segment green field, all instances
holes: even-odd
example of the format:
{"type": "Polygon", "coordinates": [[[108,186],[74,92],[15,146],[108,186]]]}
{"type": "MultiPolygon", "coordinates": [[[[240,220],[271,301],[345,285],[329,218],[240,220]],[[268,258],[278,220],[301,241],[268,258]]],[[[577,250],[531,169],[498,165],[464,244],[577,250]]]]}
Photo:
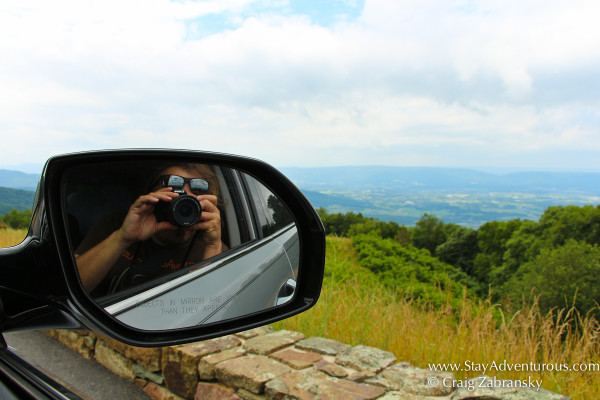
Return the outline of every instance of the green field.
{"type": "Polygon", "coordinates": [[[465,227],[476,228],[489,221],[505,221],[516,219],[537,221],[548,206],[561,205],[584,205],[600,203],[600,197],[578,193],[537,193],[515,192],[492,192],[488,193],[472,192],[429,191],[403,194],[381,193],[369,191],[357,192],[338,192],[329,191],[322,193],[330,196],[328,200],[311,198],[311,192],[307,196],[315,206],[325,208],[332,213],[359,212],[366,216],[377,218],[383,221],[394,221],[411,227],[426,213],[437,217],[448,223],[454,223],[465,227]]]}

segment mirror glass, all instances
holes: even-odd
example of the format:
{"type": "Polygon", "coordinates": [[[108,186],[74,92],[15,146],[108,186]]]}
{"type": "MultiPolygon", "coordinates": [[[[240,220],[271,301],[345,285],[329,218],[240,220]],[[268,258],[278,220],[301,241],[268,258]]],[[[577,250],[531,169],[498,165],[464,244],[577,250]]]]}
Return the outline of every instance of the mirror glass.
{"type": "Polygon", "coordinates": [[[167,330],[213,323],[265,310],[290,301],[294,295],[299,265],[299,240],[293,215],[274,193],[252,176],[239,170],[221,165],[194,163],[133,161],[86,164],[71,168],[65,173],[62,183],[62,199],[68,238],[81,282],[88,294],[109,313],[127,325],[143,330],[167,330]]]}

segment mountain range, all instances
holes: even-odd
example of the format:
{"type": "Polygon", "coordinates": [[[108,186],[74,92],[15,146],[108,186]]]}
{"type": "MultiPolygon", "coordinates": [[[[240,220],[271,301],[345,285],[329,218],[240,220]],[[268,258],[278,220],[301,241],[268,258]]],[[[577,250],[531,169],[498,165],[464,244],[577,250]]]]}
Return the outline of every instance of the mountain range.
{"type": "MultiPolygon", "coordinates": [[[[316,208],[322,207],[332,212],[360,212],[368,216],[412,226],[424,213],[434,214],[445,221],[475,227],[492,220],[506,220],[518,218],[536,220],[548,206],[574,204],[579,205],[600,203],[600,173],[587,172],[524,172],[496,174],[470,169],[426,167],[349,166],[345,167],[301,168],[280,168],[282,172],[299,187],[316,208]]],[[[0,215],[14,208],[21,210],[31,208],[35,189],[40,175],[0,169],[0,215]]]]}
{"type": "Polygon", "coordinates": [[[342,167],[308,168],[284,168],[280,170],[299,187],[320,191],[344,191],[351,190],[385,192],[394,193],[432,191],[448,191],[457,192],[482,191],[509,192],[526,191],[531,193],[566,192],[584,193],[595,196],[600,196],[600,173],[572,172],[522,172],[503,174],[494,174],[470,169],[423,167],[348,166],[342,167]]]}

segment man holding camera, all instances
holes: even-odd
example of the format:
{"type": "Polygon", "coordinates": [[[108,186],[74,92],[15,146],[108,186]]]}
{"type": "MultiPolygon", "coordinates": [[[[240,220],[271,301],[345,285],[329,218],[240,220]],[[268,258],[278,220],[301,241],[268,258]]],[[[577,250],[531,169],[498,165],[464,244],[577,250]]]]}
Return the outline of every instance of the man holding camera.
{"type": "Polygon", "coordinates": [[[153,179],[148,193],[138,197],[130,207],[125,217],[112,217],[102,220],[85,239],[74,254],[83,286],[88,292],[99,296],[116,292],[195,264],[219,254],[225,250],[221,237],[221,220],[218,206],[218,184],[210,168],[202,164],[177,164],[163,167],[157,177],[153,179]]]}

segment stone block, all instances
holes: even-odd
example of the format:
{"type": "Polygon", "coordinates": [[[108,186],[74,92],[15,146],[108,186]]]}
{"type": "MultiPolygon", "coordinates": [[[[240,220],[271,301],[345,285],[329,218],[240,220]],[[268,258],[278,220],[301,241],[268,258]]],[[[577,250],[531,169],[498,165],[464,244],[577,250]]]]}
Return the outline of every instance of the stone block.
{"type": "Polygon", "coordinates": [[[215,376],[218,380],[227,385],[232,387],[245,389],[256,394],[263,394],[265,383],[291,371],[289,367],[279,362],[263,356],[253,355],[249,355],[224,361],[215,366],[215,376]]]}
{"type": "Polygon", "coordinates": [[[309,352],[292,348],[287,348],[278,352],[271,354],[270,357],[283,363],[295,369],[304,369],[312,366],[324,358],[320,355],[313,352],[309,352]]]}
{"type": "Polygon", "coordinates": [[[238,396],[239,396],[244,400],[272,400],[271,398],[267,398],[265,395],[261,395],[255,394],[244,389],[239,389],[237,392],[238,396]]]}
{"type": "Polygon", "coordinates": [[[325,355],[336,356],[340,353],[343,353],[350,350],[351,346],[330,339],[318,337],[313,337],[298,341],[295,345],[297,348],[305,350],[310,351],[325,355]]]}
{"type": "Polygon", "coordinates": [[[163,374],[165,378],[165,384],[171,391],[185,398],[193,398],[194,396],[199,379],[198,374],[198,366],[199,362],[203,357],[241,344],[241,340],[233,336],[224,336],[224,337],[198,342],[177,346],[168,347],[163,353],[163,374]]]}
{"type": "Polygon", "coordinates": [[[161,386],[157,385],[153,383],[148,383],[143,390],[151,399],[156,400],[186,400],[174,394],[165,388],[161,386]]]}
{"type": "MultiPolygon", "coordinates": [[[[423,396],[411,394],[405,392],[399,391],[387,392],[384,396],[377,399],[378,400],[453,400],[453,397],[449,396],[437,397],[423,396]]],[[[486,398],[478,398],[476,399],[470,399],[473,400],[491,400],[486,398]]]]}
{"type": "Polygon", "coordinates": [[[316,363],[315,366],[316,370],[323,372],[330,376],[337,378],[346,378],[348,375],[348,371],[344,368],[337,364],[329,362],[325,360],[316,363]]]}
{"type": "Polygon", "coordinates": [[[132,366],[133,366],[133,362],[117,352],[106,346],[99,340],[96,345],[95,350],[95,355],[96,361],[112,372],[121,377],[133,381],[135,377],[132,366]]]}
{"type": "Polygon", "coordinates": [[[235,390],[229,387],[216,383],[204,383],[200,382],[197,386],[196,394],[195,395],[194,400],[242,400],[242,398],[235,394],[235,390]]]}
{"type": "Polygon", "coordinates": [[[103,336],[98,337],[103,341],[106,346],[116,351],[122,355],[130,359],[152,372],[156,372],[160,371],[161,362],[160,364],[161,351],[160,348],[145,348],[128,345],[113,339],[103,336]]]}
{"type": "Polygon", "coordinates": [[[390,352],[367,346],[359,345],[339,354],[336,358],[336,362],[341,365],[346,366],[358,370],[365,370],[371,372],[376,373],[391,365],[396,361],[396,357],[390,352]]]}
{"type": "Polygon", "coordinates": [[[199,361],[198,366],[198,374],[200,379],[205,380],[211,380],[215,378],[214,373],[215,369],[215,365],[221,362],[231,359],[243,356],[247,354],[246,350],[240,347],[235,347],[221,352],[212,354],[204,357],[199,361]]]}
{"type": "Polygon", "coordinates": [[[375,399],[385,394],[385,390],[379,387],[333,378],[319,372],[307,370],[305,371],[297,371],[280,376],[270,381],[266,385],[266,393],[268,398],[277,399],[289,399],[310,400],[314,399],[333,400],[366,400],[375,399]]]}
{"type": "Polygon", "coordinates": [[[51,335],[59,341],[79,354],[88,359],[94,358],[95,346],[96,341],[94,336],[83,334],[79,331],[65,330],[54,330],[51,335]]]}
{"type": "Polygon", "coordinates": [[[379,381],[390,389],[397,390],[401,390],[407,393],[422,396],[446,396],[451,394],[454,390],[451,385],[443,385],[444,379],[454,380],[454,375],[449,372],[440,372],[432,371],[415,367],[407,363],[399,363],[383,370],[380,374],[379,377],[384,379],[379,381]],[[430,384],[435,381],[437,384],[430,384]]]}
{"type": "Polygon", "coordinates": [[[543,389],[537,390],[536,382],[524,381],[502,380],[494,377],[480,376],[460,383],[458,388],[452,398],[454,400],[488,399],[493,400],[569,400],[569,398],[543,389]]]}
{"type": "Polygon", "coordinates": [[[362,383],[376,376],[376,372],[372,370],[360,370],[358,371],[354,371],[347,376],[346,378],[349,380],[362,383]]]}
{"type": "Polygon", "coordinates": [[[304,334],[286,330],[283,330],[260,336],[257,336],[247,340],[244,344],[244,346],[249,352],[260,355],[268,355],[291,345],[304,338],[304,334]]]}
{"type": "Polygon", "coordinates": [[[274,329],[270,326],[265,326],[259,327],[245,331],[240,332],[235,334],[235,336],[237,336],[245,340],[258,336],[263,335],[274,332],[274,329]]]}

